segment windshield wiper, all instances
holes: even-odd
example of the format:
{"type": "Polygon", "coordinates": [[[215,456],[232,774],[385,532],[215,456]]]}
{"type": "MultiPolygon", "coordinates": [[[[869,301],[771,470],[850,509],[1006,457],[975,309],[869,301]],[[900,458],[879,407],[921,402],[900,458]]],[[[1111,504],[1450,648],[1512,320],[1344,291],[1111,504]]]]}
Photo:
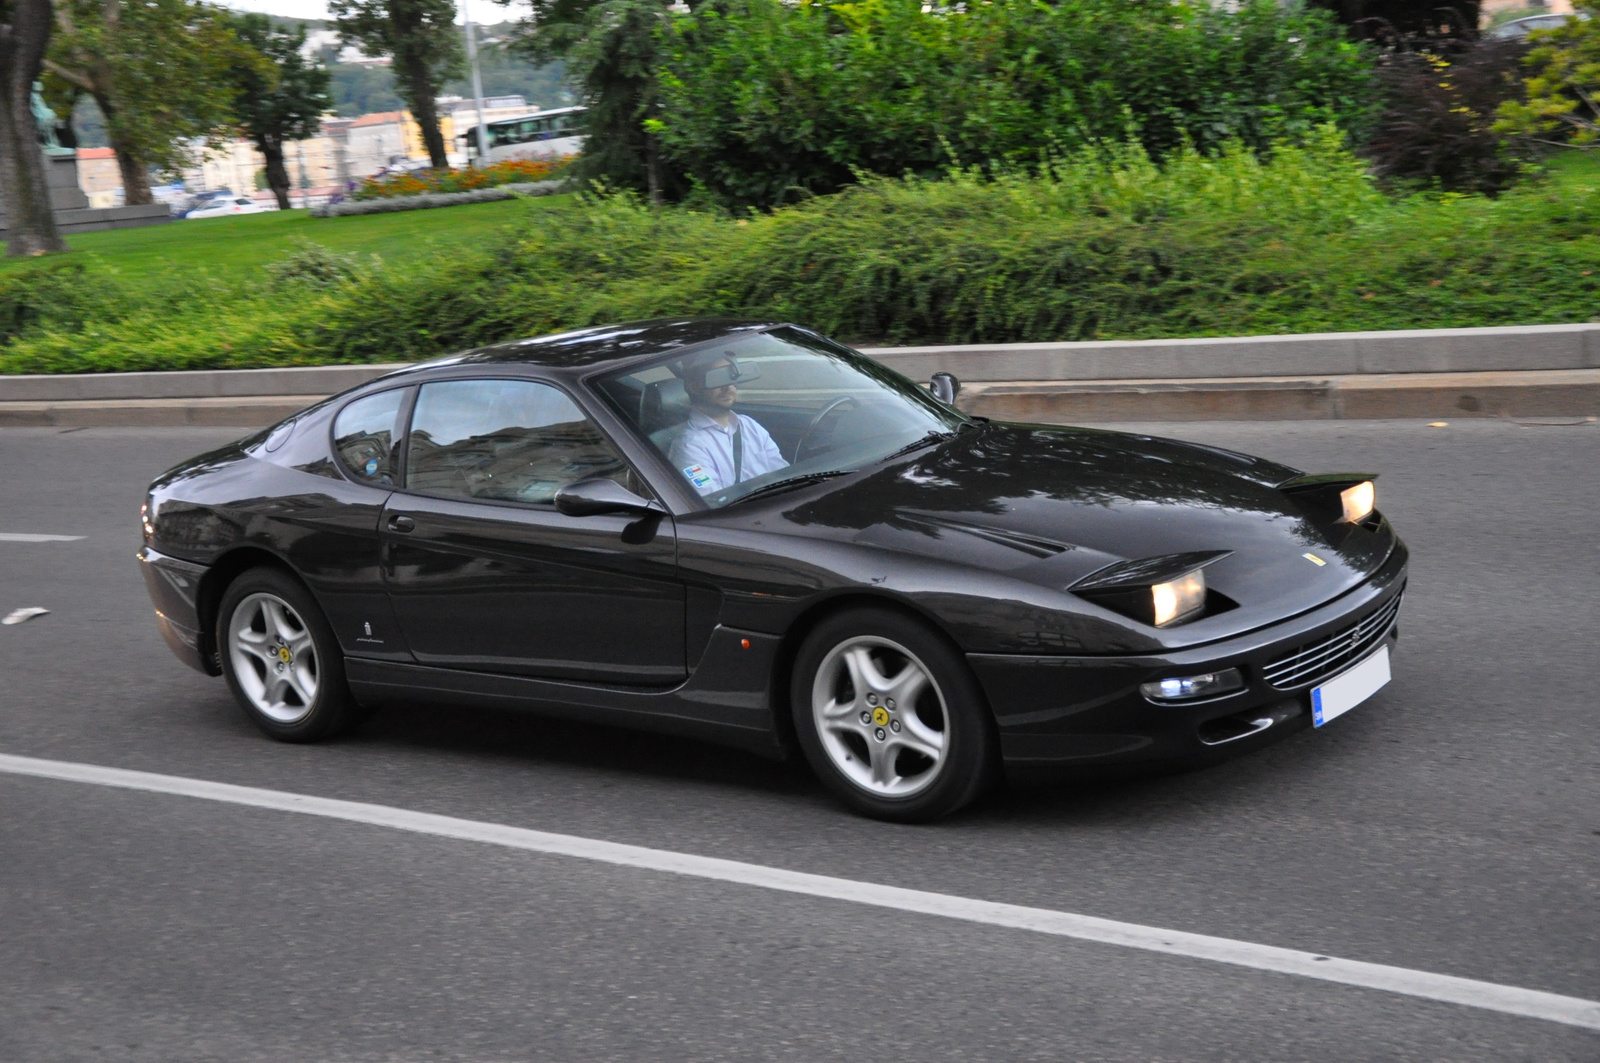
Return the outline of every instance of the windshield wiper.
{"type": "Polygon", "coordinates": [[[852,470],[834,470],[803,474],[779,480],[762,486],[733,500],[729,504],[746,501],[818,483],[847,474],[852,470]]]}
{"type": "Polygon", "coordinates": [[[976,426],[973,421],[964,421],[956,429],[944,431],[934,430],[928,432],[918,439],[884,456],[879,462],[888,461],[935,443],[941,442],[955,437],[960,433],[976,426]]]}

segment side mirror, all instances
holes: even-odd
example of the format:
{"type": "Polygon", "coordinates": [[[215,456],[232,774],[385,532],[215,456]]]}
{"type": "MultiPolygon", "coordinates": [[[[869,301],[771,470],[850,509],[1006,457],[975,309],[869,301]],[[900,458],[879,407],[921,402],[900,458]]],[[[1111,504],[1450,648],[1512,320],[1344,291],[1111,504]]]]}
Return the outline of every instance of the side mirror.
{"type": "Polygon", "coordinates": [[[942,371],[932,375],[928,388],[935,398],[948,405],[953,405],[960,390],[960,382],[954,374],[942,371]]]}
{"type": "Polygon", "coordinates": [[[553,501],[558,512],[570,516],[588,516],[612,513],[640,515],[664,514],[665,510],[656,502],[636,495],[611,479],[594,477],[571,482],[557,491],[553,501]]]}

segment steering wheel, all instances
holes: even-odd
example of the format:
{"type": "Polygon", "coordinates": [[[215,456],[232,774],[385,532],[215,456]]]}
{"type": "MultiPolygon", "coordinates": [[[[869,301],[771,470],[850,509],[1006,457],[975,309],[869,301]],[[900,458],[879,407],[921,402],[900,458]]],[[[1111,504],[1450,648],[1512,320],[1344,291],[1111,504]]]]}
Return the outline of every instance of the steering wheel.
{"type": "Polygon", "coordinates": [[[846,395],[835,399],[828,403],[815,415],[810,420],[799,436],[795,448],[795,464],[807,458],[807,445],[812,442],[811,437],[816,433],[820,425],[832,414],[847,404],[857,408],[861,405],[856,396],[846,395]]]}

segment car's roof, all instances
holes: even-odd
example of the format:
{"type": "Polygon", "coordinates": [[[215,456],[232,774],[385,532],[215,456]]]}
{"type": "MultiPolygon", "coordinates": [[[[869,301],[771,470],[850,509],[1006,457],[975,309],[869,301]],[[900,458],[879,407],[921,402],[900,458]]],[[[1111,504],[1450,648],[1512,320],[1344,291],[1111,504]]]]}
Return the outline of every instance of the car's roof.
{"type": "Polygon", "coordinates": [[[644,360],[680,348],[686,348],[736,334],[773,328],[779,322],[761,322],[735,319],[669,318],[595,327],[491,345],[415,365],[403,373],[452,366],[493,364],[534,366],[562,370],[583,370],[644,360]]]}

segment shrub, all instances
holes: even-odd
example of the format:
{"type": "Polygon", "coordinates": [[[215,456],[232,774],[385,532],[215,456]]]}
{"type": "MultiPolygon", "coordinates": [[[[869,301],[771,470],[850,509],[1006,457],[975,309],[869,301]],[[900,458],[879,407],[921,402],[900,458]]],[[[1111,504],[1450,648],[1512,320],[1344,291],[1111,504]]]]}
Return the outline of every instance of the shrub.
{"type": "Polygon", "coordinates": [[[273,287],[280,290],[296,285],[324,289],[348,282],[363,269],[358,255],[335,252],[325,246],[302,238],[295,238],[295,249],[276,262],[269,263],[265,268],[273,287]]]}
{"type": "Polygon", "coordinates": [[[562,171],[572,160],[564,157],[559,159],[524,160],[520,159],[497,162],[486,167],[455,170],[425,170],[397,172],[364,179],[351,196],[357,200],[365,200],[437,193],[458,193],[514,183],[524,183],[547,180],[562,171]]]}
{"type": "Polygon", "coordinates": [[[1391,181],[1421,181],[1448,190],[1496,194],[1510,185],[1522,170],[1513,145],[1495,125],[1498,110],[1507,102],[1521,100],[1523,93],[1519,69],[1528,47],[1520,40],[1487,39],[1463,46],[1456,54],[1446,56],[1424,52],[1398,53],[1385,57],[1378,70],[1386,105],[1365,148],[1376,175],[1391,181]]]}
{"type": "Polygon", "coordinates": [[[1501,104],[1498,130],[1557,143],[1569,143],[1583,148],[1600,144],[1600,0],[1575,0],[1576,13],[1561,26],[1531,34],[1532,48],[1525,61],[1530,73],[1526,101],[1512,98],[1501,104]]]}
{"type": "Polygon", "coordinates": [[[34,332],[77,333],[91,320],[114,314],[121,295],[120,286],[108,271],[80,258],[53,257],[30,262],[0,274],[0,346],[34,332]]]}
{"type": "Polygon", "coordinates": [[[588,325],[670,315],[730,315],[794,321],[861,344],[1121,339],[1548,323],[1600,320],[1600,182],[1581,176],[1530,183],[1499,195],[1384,194],[1331,127],[1262,156],[1237,141],[1208,156],[1188,146],[1157,162],[1138,144],[1065,151],[1037,168],[955,170],[941,179],[870,177],[840,193],[746,218],[647,205],[634,193],[587,195],[569,209],[541,211],[474,246],[367,268],[331,287],[254,288],[223,298],[194,299],[194,277],[171,283],[172,298],[142,293],[74,326],[35,323],[0,350],[0,373],[410,361],[496,341],[588,325]]]}
{"type": "Polygon", "coordinates": [[[1324,122],[1359,131],[1375,101],[1369,62],[1327,13],[1259,0],[1226,5],[1194,0],[1068,0],[1053,5],[1013,0],[927,9],[921,0],[862,0],[856,3],[787,3],[782,0],[729,0],[676,20],[661,71],[660,140],[664,150],[698,184],[726,205],[768,207],[799,195],[831,192],[851,182],[858,171],[894,176],[933,172],[952,162],[1037,161],[1041,150],[1067,151],[1133,134],[1150,155],[1161,157],[1187,143],[1207,153],[1235,138],[1260,151],[1278,139],[1303,137],[1324,122]]]}

